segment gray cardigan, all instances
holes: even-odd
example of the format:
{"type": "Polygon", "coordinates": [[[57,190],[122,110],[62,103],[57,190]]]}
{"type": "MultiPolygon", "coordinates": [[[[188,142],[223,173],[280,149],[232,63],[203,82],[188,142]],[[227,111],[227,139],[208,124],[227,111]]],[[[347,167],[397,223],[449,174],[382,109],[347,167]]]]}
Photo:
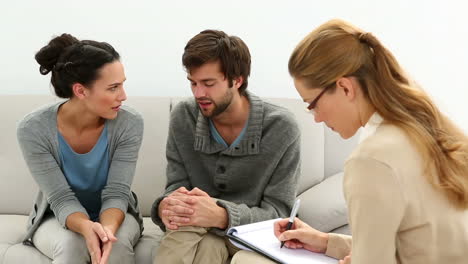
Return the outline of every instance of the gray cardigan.
{"type": "MultiPolygon", "coordinates": [[[[23,241],[27,244],[34,234],[48,210],[52,210],[61,225],[65,228],[66,220],[69,215],[76,212],[87,213],[74,194],[61,170],[61,162],[59,156],[57,121],[57,112],[60,105],[65,102],[61,101],[44,107],[29,114],[18,124],[17,133],[17,138],[25,160],[32,176],[39,186],[39,192],[36,198],[33,209],[28,220],[28,231],[23,241]]],[[[110,208],[116,208],[134,215],[140,224],[141,232],[143,227],[141,214],[139,212],[136,196],[130,189],[134,174],[139,150],[143,134],[143,119],[137,112],[130,108],[124,106],[114,120],[107,120],[110,164],[107,182],[101,194],[102,203],[101,212],[110,208]]]]}
{"type": "MultiPolygon", "coordinates": [[[[207,119],[200,112],[193,98],[189,99],[178,104],[172,111],[166,153],[168,162],[167,169],[167,183],[165,193],[154,202],[151,214],[152,220],[165,231],[165,227],[158,214],[158,207],[161,200],[179,187],[184,186],[189,189],[198,187],[213,197],[217,199],[217,204],[227,210],[229,219],[229,227],[280,217],[286,217],[289,213],[296,197],[297,185],[300,172],[300,131],[292,113],[286,109],[263,101],[259,98],[249,93],[248,98],[251,105],[246,133],[240,141],[238,145],[226,147],[219,143],[211,136],[207,119]]],[[[211,229],[215,233],[222,236],[225,230],[211,229]]]]}

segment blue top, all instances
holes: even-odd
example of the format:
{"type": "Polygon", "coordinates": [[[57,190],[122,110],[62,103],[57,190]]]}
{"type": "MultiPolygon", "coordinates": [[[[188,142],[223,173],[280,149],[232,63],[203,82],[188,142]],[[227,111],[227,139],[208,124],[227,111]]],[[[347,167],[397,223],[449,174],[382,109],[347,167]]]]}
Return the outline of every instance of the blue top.
{"type": "Polygon", "coordinates": [[[59,149],[59,153],[61,161],[63,174],[75,195],[79,201],[86,210],[89,216],[92,221],[97,221],[99,217],[99,213],[101,209],[101,193],[107,181],[109,166],[109,157],[107,133],[107,125],[105,125],[97,142],[89,153],[82,154],[76,153],[68,144],[63,137],[58,131],[59,149]]]}
{"type": "MultiPolygon", "coordinates": [[[[217,130],[212,120],[210,118],[209,120],[209,124],[210,132],[213,137],[216,141],[217,142],[225,146],[225,147],[229,147],[229,146],[221,136],[217,130]]],[[[246,123],[238,137],[235,140],[235,141],[230,145],[234,147],[235,146],[240,142],[244,135],[246,131],[248,122],[246,122],[246,123]]]]}

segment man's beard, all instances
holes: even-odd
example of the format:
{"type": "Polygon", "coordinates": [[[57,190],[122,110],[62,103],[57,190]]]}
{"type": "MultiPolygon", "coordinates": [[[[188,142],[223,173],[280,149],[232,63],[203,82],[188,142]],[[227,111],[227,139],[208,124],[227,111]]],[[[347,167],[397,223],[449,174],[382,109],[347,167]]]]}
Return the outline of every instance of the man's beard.
{"type": "Polygon", "coordinates": [[[208,98],[201,98],[198,100],[202,99],[209,100],[213,105],[213,109],[211,113],[207,113],[198,105],[199,108],[201,112],[205,117],[210,118],[217,116],[225,111],[230,105],[232,101],[233,96],[231,88],[229,88],[225,94],[224,93],[223,97],[220,102],[216,102],[208,98]]]}

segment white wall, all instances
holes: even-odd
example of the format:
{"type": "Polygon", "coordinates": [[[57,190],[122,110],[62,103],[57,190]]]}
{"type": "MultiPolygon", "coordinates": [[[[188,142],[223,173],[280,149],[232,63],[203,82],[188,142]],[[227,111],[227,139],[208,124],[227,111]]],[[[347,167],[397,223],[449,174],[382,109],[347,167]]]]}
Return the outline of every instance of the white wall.
{"type": "Polygon", "coordinates": [[[20,0],[16,1],[1,1],[0,6],[0,76],[0,94],[50,94],[49,77],[40,75],[33,57],[36,51],[48,42],[52,36],[67,32],[81,39],[92,39],[109,42],[121,53],[128,78],[126,88],[129,95],[191,95],[181,63],[181,57],[184,45],[190,38],[202,30],[209,28],[220,29],[242,38],[250,48],[252,56],[252,72],[249,89],[260,96],[298,98],[287,71],[287,60],[293,48],[312,29],[331,18],[343,18],[375,34],[392,51],[403,66],[431,95],[435,100],[464,130],[468,132],[468,115],[463,114],[467,111],[468,85],[464,78],[468,67],[468,15],[468,4],[455,0],[438,1],[424,0],[405,1],[401,0],[386,1],[366,0],[341,1],[337,0],[317,1],[310,0],[268,1],[243,0],[229,1],[213,0],[173,1],[124,1],[118,0],[110,1],[88,0],[75,1],[53,0],[45,1],[20,0]]]}

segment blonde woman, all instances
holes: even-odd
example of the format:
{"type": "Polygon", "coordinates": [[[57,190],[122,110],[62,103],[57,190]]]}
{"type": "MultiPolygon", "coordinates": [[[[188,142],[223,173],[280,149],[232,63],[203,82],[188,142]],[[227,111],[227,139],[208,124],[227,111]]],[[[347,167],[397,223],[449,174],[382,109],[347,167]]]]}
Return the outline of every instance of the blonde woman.
{"type": "MultiPolygon", "coordinates": [[[[439,111],[428,95],[410,81],[391,53],[370,33],[365,32],[342,20],[333,20],[324,24],[305,37],[295,49],[289,60],[289,71],[294,80],[296,89],[314,115],[315,122],[322,122],[346,139],[354,135],[360,127],[364,127],[360,144],[345,163],[344,191],[349,211],[349,219],[353,237],[319,232],[297,218],[292,231],[285,231],[286,219],[275,223],[275,235],[290,248],[304,248],[340,259],[340,263],[381,264],[392,263],[411,264],[468,263],[468,137],[439,111]]],[[[254,263],[270,262],[248,251],[234,256],[233,263],[256,262],[254,263]]]]}

